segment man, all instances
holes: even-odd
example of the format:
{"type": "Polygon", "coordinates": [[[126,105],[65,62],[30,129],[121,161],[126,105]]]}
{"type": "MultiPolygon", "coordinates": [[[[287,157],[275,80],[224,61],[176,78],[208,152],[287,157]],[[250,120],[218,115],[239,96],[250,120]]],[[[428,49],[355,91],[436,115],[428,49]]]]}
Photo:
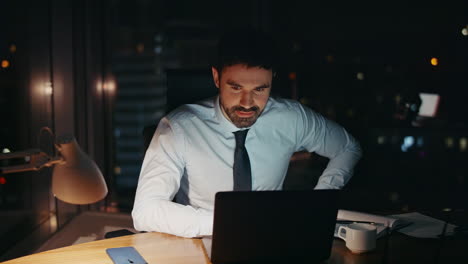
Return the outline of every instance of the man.
{"type": "Polygon", "coordinates": [[[161,120],[145,156],[141,171],[132,215],[136,229],[142,231],[157,231],[185,237],[212,235],[214,198],[218,191],[246,190],[281,190],[287,170],[290,158],[295,151],[306,150],[330,158],[329,164],[319,179],[316,189],[338,189],[343,187],[352,175],[352,169],[361,156],[359,144],[341,127],[295,101],[270,98],[274,73],[274,49],[270,38],[257,32],[246,32],[227,35],[221,39],[219,45],[218,64],[211,69],[215,84],[219,89],[219,96],[207,99],[196,104],[185,105],[175,110],[161,120]]]}

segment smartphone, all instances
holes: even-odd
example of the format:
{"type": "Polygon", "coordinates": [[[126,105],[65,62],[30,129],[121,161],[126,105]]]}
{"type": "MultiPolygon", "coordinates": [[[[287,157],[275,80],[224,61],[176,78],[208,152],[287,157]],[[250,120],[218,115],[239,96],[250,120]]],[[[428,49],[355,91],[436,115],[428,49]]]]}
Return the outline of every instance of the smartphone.
{"type": "Polygon", "coordinates": [[[105,250],[114,263],[115,264],[147,264],[147,263],[134,247],[122,247],[118,248],[109,248],[105,250]]]}

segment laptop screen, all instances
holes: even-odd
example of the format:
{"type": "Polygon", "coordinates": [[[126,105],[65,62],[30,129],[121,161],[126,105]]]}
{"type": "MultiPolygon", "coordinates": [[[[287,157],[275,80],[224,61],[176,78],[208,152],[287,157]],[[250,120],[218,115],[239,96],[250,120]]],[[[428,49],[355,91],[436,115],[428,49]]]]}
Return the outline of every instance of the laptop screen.
{"type": "Polygon", "coordinates": [[[211,250],[211,263],[256,263],[263,262],[274,263],[278,262],[289,263],[293,261],[306,261],[310,263],[326,260],[330,255],[338,208],[338,190],[305,190],[303,191],[265,191],[243,192],[221,192],[216,195],[215,202],[214,223],[211,250]]]}

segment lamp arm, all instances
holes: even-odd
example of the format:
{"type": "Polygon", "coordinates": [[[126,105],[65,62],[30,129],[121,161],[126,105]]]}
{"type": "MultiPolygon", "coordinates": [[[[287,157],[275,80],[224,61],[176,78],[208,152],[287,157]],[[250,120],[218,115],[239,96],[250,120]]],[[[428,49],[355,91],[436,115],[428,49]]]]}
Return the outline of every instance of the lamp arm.
{"type": "Polygon", "coordinates": [[[28,156],[35,155],[39,154],[41,151],[40,149],[26,149],[28,150],[14,152],[8,153],[0,153],[0,160],[4,160],[18,158],[24,158],[28,156]]]}
{"type": "Polygon", "coordinates": [[[0,160],[5,160],[23,158],[26,162],[25,164],[6,166],[0,166],[0,174],[14,173],[19,172],[31,171],[35,171],[39,170],[44,167],[49,167],[55,164],[64,162],[63,158],[59,156],[55,157],[51,157],[44,152],[43,152],[38,149],[34,149],[30,150],[22,151],[12,153],[0,154],[0,160]]]}

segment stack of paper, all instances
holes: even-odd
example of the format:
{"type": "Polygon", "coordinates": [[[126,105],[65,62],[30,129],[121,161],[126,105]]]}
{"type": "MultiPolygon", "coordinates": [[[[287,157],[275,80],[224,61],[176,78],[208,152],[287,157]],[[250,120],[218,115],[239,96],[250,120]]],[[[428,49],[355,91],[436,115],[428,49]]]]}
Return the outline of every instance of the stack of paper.
{"type": "MultiPolygon", "coordinates": [[[[375,225],[377,229],[377,237],[380,237],[386,234],[384,231],[387,227],[391,230],[396,230],[412,223],[403,219],[390,216],[383,216],[366,213],[354,211],[344,210],[339,210],[337,217],[337,226],[335,230],[337,231],[340,226],[346,225],[352,223],[367,223],[375,225]]],[[[335,237],[337,236],[337,232],[335,232],[335,237]]]]}
{"type": "Polygon", "coordinates": [[[417,212],[412,212],[414,213],[409,213],[396,215],[392,215],[392,217],[402,221],[411,222],[413,223],[411,225],[400,229],[397,231],[409,236],[421,238],[438,238],[445,231],[444,235],[448,236],[453,235],[456,227],[455,225],[449,224],[444,228],[446,224],[444,221],[437,219],[421,214],[417,212]]]}
{"type": "Polygon", "coordinates": [[[444,235],[449,236],[454,234],[455,225],[449,224],[441,220],[430,217],[417,212],[385,216],[377,215],[354,211],[342,210],[338,210],[337,222],[335,232],[335,237],[337,237],[337,231],[339,227],[353,223],[367,223],[375,225],[377,229],[377,237],[381,237],[387,233],[385,231],[387,227],[392,231],[398,230],[397,231],[406,235],[419,238],[439,238],[444,232],[444,235]]]}

